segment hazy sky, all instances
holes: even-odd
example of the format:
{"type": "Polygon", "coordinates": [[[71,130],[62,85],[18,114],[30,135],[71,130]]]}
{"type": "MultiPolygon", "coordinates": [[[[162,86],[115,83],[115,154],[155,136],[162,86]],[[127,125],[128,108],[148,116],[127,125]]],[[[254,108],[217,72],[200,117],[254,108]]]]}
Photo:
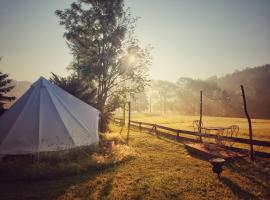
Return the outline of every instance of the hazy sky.
{"type": "MultiPolygon", "coordinates": [[[[180,77],[185,76],[196,78],[206,78],[213,75],[221,75],[245,68],[270,63],[270,0],[264,0],[140,0],[127,0],[126,2],[134,16],[140,16],[138,23],[136,34],[142,45],[151,44],[154,48],[152,52],[153,62],[150,72],[151,78],[175,81],[180,77]]],[[[72,0],[0,0],[0,56],[4,56],[0,64],[0,69],[5,72],[10,73],[12,78],[19,80],[28,80],[33,81],[42,75],[46,77],[52,72],[62,75],[67,75],[66,68],[72,59],[63,37],[64,28],[58,25],[58,20],[54,13],[55,9],[63,9],[68,7],[72,0]]]]}

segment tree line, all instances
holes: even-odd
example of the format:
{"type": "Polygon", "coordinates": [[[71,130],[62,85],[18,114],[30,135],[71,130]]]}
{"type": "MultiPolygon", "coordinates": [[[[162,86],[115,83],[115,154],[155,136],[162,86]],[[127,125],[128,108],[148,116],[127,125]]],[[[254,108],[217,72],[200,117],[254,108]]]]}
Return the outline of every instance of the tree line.
{"type": "Polygon", "coordinates": [[[199,111],[199,105],[200,91],[203,90],[203,115],[227,117],[244,117],[242,106],[242,99],[240,87],[242,83],[245,87],[248,106],[250,113],[253,118],[270,118],[270,92],[269,88],[270,82],[270,64],[265,65],[252,68],[247,68],[241,71],[238,70],[233,73],[220,77],[213,76],[205,80],[195,79],[184,77],[179,78],[176,82],[172,82],[159,80],[151,80],[151,86],[147,88],[145,92],[136,96],[133,100],[133,110],[140,112],[167,113],[174,112],[189,115],[198,115],[199,111]]]}

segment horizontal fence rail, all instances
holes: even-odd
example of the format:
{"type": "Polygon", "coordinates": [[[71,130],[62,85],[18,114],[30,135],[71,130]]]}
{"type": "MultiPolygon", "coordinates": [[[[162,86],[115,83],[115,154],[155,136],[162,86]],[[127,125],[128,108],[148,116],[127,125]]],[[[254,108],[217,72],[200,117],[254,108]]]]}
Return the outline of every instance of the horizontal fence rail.
{"type": "MultiPolygon", "coordinates": [[[[199,142],[199,140],[194,138],[185,137],[185,135],[195,136],[196,137],[200,136],[202,137],[216,139],[218,135],[206,133],[201,133],[197,132],[178,129],[173,128],[160,125],[151,123],[137,121],[131,120],[130,123],[131,127],[137,128],[141,131],[143,130],[152,132],[158,135],[174,140],[178,141],[182,141],[199,142]],[[164,129],[166,131],[172,132],[171,133],[165,132],[164,133],[164,129]]],[[[245,144],[250,144],[250,143],[249,139],[236,137],[219,136],[220,141],[221,140],[228,141],[236,143],[245,144]]],[[[255,146],[266,147],[270,147],[270,142],[268,141],[256,140],[252,140],[253,145],[255,146]]],[[[260,155],[269,157],[270,155],[269,153],[256,151],[254,152],[258,155],[260,155]]],[[[120,124],[118,125],[123,125],[123,120],[120,118],[114,118],[114,122],[120,124]]],[[[228,147],[232,149],[244,150],[237,147],[228,147]]]]}

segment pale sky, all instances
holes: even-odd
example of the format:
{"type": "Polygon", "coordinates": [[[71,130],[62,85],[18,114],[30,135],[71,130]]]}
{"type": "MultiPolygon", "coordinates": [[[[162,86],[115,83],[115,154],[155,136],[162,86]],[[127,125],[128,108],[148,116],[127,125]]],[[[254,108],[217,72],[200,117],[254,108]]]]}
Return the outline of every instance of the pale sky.
{"type": "MultiPolygon", "coordinates": [[[[180,77],[205,78],[215,75],[219,76],[241,69],[270,63],[270,0],[264,0],[138,0],[127,0],[126,4],[130,7],[133,15],[141,17],[137,24],[136,34],[142,45],[151,44],[154,48],[152,52],[153,62],[150,71],[150,78],[175,81],[180,77]]],[[[72,0],[0,0],[0,54],[3,58],[0,64],[1,70],[10,74],[12,79],[34,81],[40,76],[49,77],[51,71],[60,75],[67,75],[66,67],[73,60],[63,37],[64,29],[58,24],[59,20],[54,14],[54,10],[68,8],[72,0]]]]}

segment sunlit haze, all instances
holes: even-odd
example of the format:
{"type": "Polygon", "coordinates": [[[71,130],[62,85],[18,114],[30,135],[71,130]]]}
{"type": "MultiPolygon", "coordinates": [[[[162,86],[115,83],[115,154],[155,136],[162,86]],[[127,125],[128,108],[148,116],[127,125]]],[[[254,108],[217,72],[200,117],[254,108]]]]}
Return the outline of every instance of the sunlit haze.
{"type": "MultiPolygon", "coordinates": [[[[219,76],[247,67],[252,67],[265,64],[270,62],[270,1],[264,0],[246,0],[230,1],[224,0],[217,1],[213,0],[199,1],[194,0],[184,1],[173,0],[169,1],[161,0],[129,0],[125,3],[130,7],[132,14],[140,17],[137,23],[136,34],[142,45],[150,44],[153,48],[152,53],[153,59],[150,71],[150,77],[154,79],[161,79],[175,81],[180,77],[206,78],[215,75],[219,76]]],[[[53,12],[57,9],[63,9],[68,7],[72,1],[62,0],[28,0],[24,1],[18,0],[0,0],[0,54],[3,58],[0,64],[0,69],[4,72],[9,73],[13,79],[35,81],[40,75],[48,77],[51,71],[62,76],[67,74],[66,68],[73,59],[63,37],[64,28],[59,25],[59,21],[53,12]]]]}

